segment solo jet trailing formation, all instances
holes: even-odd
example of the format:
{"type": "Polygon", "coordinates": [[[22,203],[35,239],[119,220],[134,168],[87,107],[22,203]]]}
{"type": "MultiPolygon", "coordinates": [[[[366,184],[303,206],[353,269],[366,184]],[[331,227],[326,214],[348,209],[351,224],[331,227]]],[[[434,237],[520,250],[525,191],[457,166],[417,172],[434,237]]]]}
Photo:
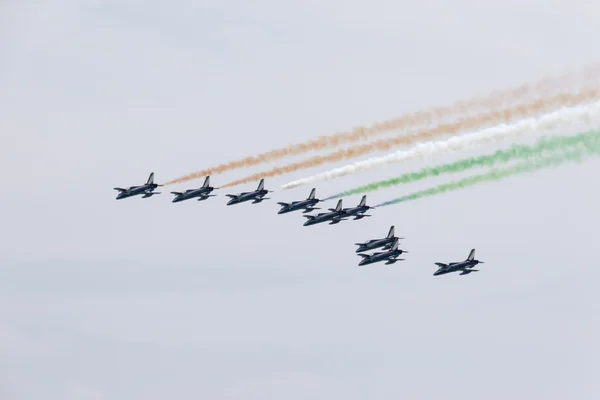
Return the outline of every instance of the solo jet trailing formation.
{"type": "Polygon", "coordinates": [[[281,206],[281,208],[278,212],[278,214],[283,214],[299,210],[303,210],[303,214],[320,208],[314,206],[321,201],[315,197],[317,189],[313,188],[310,193],[307,199],[299,201],[293,201],[292,203],[278,202],[277,204],[281,206]]]}
{"type": "Polygon", "coordinates": [[[207,176],[201,188],[194,189],[190,189],[183,192],[172,192],[170,193],[176,195],[172,201],[174,203],[198,197],[198,201],[203,201],[211,197],[216,196],[210,194],[215,188],[210,186],[210,176],[207,176]]]}
{"type": "MultiPolygon", "coordinates": [[[[373,239],[360,243],[355,243],[357,255],[363,258],[358,265],[362,266],[380,262],[384,262],[388,265],[405,260],[397,257],[408,252],[399,248],[399,237],[395,236],[395,225],[389,227],[387,236],[383,238],[373,239]],[[367,254],[363,253],[380,247],[383,251],[367,254]]],[[[302,215],[306,220],[303,225],[308,226],[328,222],[333,225],[349,218],[356,220],[371,216],[364,213],[376,207],[366,206],[366,195],[363,195],[357,207],[342,208],[343,200],[339,199],[335,208],[329,208],[327,212],[311,215],[302,215]]],[[[435,262],[439,269],[432,274],[436,276],[460,271],[460,275],[466,275],[477,271],[474,267],[485,262],[474,259],[476,249],[472,249],[465,261],[447,263],[435,262]]],[[[140,195],[145,199],[161,192],[153,191],[161,185],[154,183],[154,172],[151,172],[145,184],[126,188],[114,187],[119,192],[115,199],[121,199],[140,195]]],[[[319,209],[316,205],[323,200],[316,199],[316,188],[312,188],[309,195],[305,200],[295,201],[289,203],[281,202],[276,203],[281,207],[277,214],[284,214],[301,210],[303,214],[319,209]]],[[[175,196],[171,202],[175,203],[194,198],[201,202],[213,196],[212,191],[218,189],[210,185],[210,176],[206,176],[203,184],[200,188],[187,190],[183,192],[170,192],[175,196]]],[[[249,201],[255,204],[268,199],[265,195],[272,192],[264,188],[264,179],[261,179],[255,191],[236,194],[226,194],[230,199],[226,205],[232,205],[249,201]]]]}
{"type": "Polygon", "coordinates": [[[264,179],[261,179],[256,190],[251,192],[243,192],[236,195],[230,194],[225,195],[232,199],[226,205],[232,205],[244,202],[250,201],[254,204],[262,202],[262,201],[270,198],[263,197],[268,193],[273,191],[264,190],[264,179]]]}
{"type": "Polygon", "coordinates": [[[356,251],[356,253],[360,253],[382,247],[384,251],[392,248],[394,242],[398,239],[405,239],[403,238],[399,238],[395,236],[395,228],[393,224],[389,230],[387,235],[385,238],[377,239],[373,239],[366,242],[360,243],[355,243],[355,245],[359,246],[356,251]]]}
{"type": "Polygon", "coordinates": [[[142,198],[148,198],[156,194],[160,194],[160,192],[153,192],[159,186],[163,186],[154,183],[154,172],[151,172],[147,180],[146,184],[137,186],[132,186],[128,188],[121,188],[117,187],[113,188],[119,192],[116,198],[117,200],[134,196],[139,195],[143,195],[142,198]]]}
{"type": "Polygon", "coordinates": [[[409,253],[406,251],[398,248],[399,244],[399,239],[395,239],[389,251],[381,252],[376,252],[370,255],[366,254],[357,254],[363,258],[358,265],[361,266],[383,261],[387,261],[384,263],[387,265],[393,264],[398,261],[405,260],[397,258],[403,253],[409,253]]]}
{"type": "Polygon", "coordinates": [[[480,270],[471,269],[478,264],[482,264],[485,262],[474,259],[475,253],[475,249],[472,249],[469,254],[465,261],[457,262],[452,262],[448,264],[438,262],[434,263],[439,267],[437,271],[435,271],[433,275],[436,276],[450,273],[460,271],[462,272],[458,275],[466,275],[480,270]]]}

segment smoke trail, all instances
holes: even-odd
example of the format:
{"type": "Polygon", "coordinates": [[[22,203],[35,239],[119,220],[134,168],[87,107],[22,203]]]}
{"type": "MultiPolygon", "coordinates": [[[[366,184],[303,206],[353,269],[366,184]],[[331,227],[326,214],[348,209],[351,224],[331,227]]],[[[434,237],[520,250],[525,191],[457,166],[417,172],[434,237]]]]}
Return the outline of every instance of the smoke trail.
{"type": "Polygon", "coordinates": [[[522,145],[513,145],[509,148],[505,150],[499,150],[492,154],[483,156],[469,158],[455,162],[433,167],[424,168],[416,172],[407,173],[395,178],[381,181],[361,186],[329,197],[323,200],[329,200],[341,197],[364,193],[421,180],[428,178],[450,173],[459,173],[473,168],[482,167],[494,167],[498,164],[502,163],[506,163],[517,160],[521,161],[533,158],[539,158],[557,150],[565,151],[583,144],[593,148],[592,144],[600,140],[600,131],[592,131],[572,136],[564,136],[549,138],[541,138],[534,146],[522,145]]]}
{"type": "Polygon", "coordinates": [[[546,92],[563,84],[570,78],[581,75],[586,86],[591,81],[595,81],[600,73],[600,63],[596,63],[584,68],[583,73],[567,74],[559,77],[547,78],[532,84],[526,84],[506,90],[492,92],[487,97],[478,97],[465,101],[459,101],[449,106],[436,107],[426,111],[413,112],[397,118],[382,122],[378,122],[366,127],[355,127],[351,131],[341,132],[281,148],[273,150],[254,156],[250,156],[196,172],[168,181],[163,185],[168,185],[205,177],[212,174],[221,173],[235,169],[248,167],[290,156],[302,154],[311,151],[324,149],[352,143],[394,130],[411,128],[424,124],[430,125],[449,117],[458,117],[462,114],[475,111],[484,108],[492,109],[519,100],[529,94],[546,95],[546,92]]]}
{"type": "MultiPolygon", "coordinates": [[[[524,117],[538,114],[549,109],[582,103],[600,96],[600,90],[593,88],[589,88],[577,94],[562,94],[549,99],[541,99],[526,105],[521,105],[513,108],[496,111],[451,123],[443,124],[428,130],[424,130],[410,136],[400,135],[395,137],[380,140],[367,144],[359,145],[346,149],[339,150],[324,156],[315,156],[306,160],[279,167],[274,168],[269,171],[254,174],[227,184],[221,187],[228,187],[259,180],[259,179],[277,176],[303,169],[315,167],[327,163],[335,162],[345,159],[355,158],[377,150],[382,151],[403,145],[407,145],[420,141],[434,138],[438,136],[454,134],[466,129],[475,129],[493,123],[508,122],[518,117],[524,117]]],[[[315,181],[315,176],[283,185],[285,189],[298,186],[302,184],[315,181]]]]}
{"type": "MultiPolygon", "coordinates": [[[[600,118],[600,103],[598,102],[570,108],[565,108],[533,118],[529,118],[509,125],[503,124],[476,132],[458,136],[442,141],[432,141],[421,143],[409,150],[402,150],[382,157],[372,158],[317,174],[312,176],[284,184],[281,188],[288,189],[322,180],[328,180],[386,165],[390,163],[399,162],[415,159],[421,159],[460,150],[476,147],[491,142],[550,129],[560,128],[564,129],[582,123],[590,123],[589,119],[600,118]]],[[[434,136],[426,133],[422,136],[434,136]]]]}
{"type": "Polygon", "coordinates": [[[597,136],[595,140],[589,142],[587,147],[582,147],[570,148],[560,154],[531,159],[505,169],[499,169],[483,174],[444,184],[428,189],[394,199],[380,204],[374,207],[380,207],[423,198],[470,187],[481,183],[501,180],[511,176],[527,173],[532,173],[542,169],[559,166],[567,162],[581,162],[586,157],[600,155],[600,141],[597,136]]]}

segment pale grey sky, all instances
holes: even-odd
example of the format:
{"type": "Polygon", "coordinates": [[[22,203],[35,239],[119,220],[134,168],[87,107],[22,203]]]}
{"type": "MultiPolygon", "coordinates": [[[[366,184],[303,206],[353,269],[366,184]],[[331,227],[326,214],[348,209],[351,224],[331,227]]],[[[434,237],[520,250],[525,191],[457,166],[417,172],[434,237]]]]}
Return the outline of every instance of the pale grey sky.
{"type": "MultiPolygon", "coordinates": [[[[306,197],[310,187],[275,193],[263,204],[226,207],[224,193],[205,202],[171,203],[169,191],[201,185],[201,180],[162,189],[164,195],[115,201],[113,187],[139,184],[154,170],[159,182],[242,156],[297,142],[560,73],[598,61],[600,7],[591,1],[422,1],[274,1],[5,1],[0,5],[0,165],[4,174],[0,213],[0,398],[9,400],[44,399],[343,399],[597,399],[600,395],[597,227],[599,217],[598,160],[559,168],[373,211],[372,219],[305,228],[299,215],[277,215],[276,202],[306,197]],[[384,235],[393,223],[408,253],[404,263],[358,268],[353,243],[384,235]],[[433,277],[434,262],[462,260],[474,246],[485,263],[477,275],[433,277]]],[[[318,197],[424,166],[414,162],[316,185],[318,197]]],[[[448,177],[368,194],[371,205],[454,178],[448,177]]],[[[343,163],[338,163],[266,181],[267,189],[343,163]]],[[[213,176],[214,186],[275,165],[213,176]]],[[[223,191],[231,194],[255,187],[247,185],[223,191]]],[[[360,196],[344,199],[347,206],[355,204],[360,196]]],[[[438,160],[443,162],[465,156],[458,154],[438,160]]]]}

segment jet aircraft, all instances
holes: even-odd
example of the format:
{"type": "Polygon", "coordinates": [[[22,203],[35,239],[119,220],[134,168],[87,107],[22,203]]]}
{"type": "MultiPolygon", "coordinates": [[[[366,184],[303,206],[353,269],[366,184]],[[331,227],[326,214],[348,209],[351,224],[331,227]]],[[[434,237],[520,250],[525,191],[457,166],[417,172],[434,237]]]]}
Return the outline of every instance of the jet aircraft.
{"type": "Polygon", "coordinates": [[[369,210],[367,209],[371,209],[375,208],[366,205],[366,195],[363,196],[358,206],[344,209],[342,211],[343,215],[347,217],[354,216],[353,220],[358,220],[372,215],[363,214],[369,210]]]}
{"type": "Polygon", "coordinates": [[[151,172],[147,180],[146,184],[137,186],[132,186],[126,189],[124,188],[115,187],[114,190],[120,191],[115,199],[121,199],[143,194],[142,198],[147,198],[152,196],[156,194],[160,194],[160,192],[153,192],[159,186],[163,186],[154,183],[154,172],[151,172]]]}
{"type": "Polygon", "coordinates": [[[308,220],[302,226],[308,226],[329,221],[330,221],[330,225],[336,224],[345,219],[342,213],[342,198],[337,202],[336,208],[330,208],[328,213],[320,213],[316,215],[302,215],[308,220]]]}
{"type": "Polygon", "coordinates": [[[254,204],[262,202],[262,201],[270,198],[263,197],[268,193],[273,191],[264,190],[264,179],[261,179],[256,190],[251,192],[243,192],[236,195],[230,194],[225,195],[231,198],[227,204],[228,205],[232,205],[252,200],[253,205],[254,204]]]}
{"type": "Polygon", "coordinates": [[[201,188],[193,189],[189,189],[184,192],[170,192],[175,195],[174,199],[171,201],[174,203],[179,202],[193,198],[198,197],[198,201],[202,201],[214,196],[210,194],[215,188],[210,186],[210,176],[207,176],[201,188]]]}
{"type": "Polygon", "coordinates": [[[466,275],[472,272],[476,272],[480,270],[471,269],[478,264],[482,264],[485,262],[474,259],[475,253],[475,249],[472,249],[469,254],[466,260],[459,262],[452,262],[448,264],[438,262],[434,263],[440,268],[432,275],[436,276],[445,274],[453,272],[461,271],[460,275],[466,275]]]}
{"type": "Polygon", "coordinates": [[[389,251],[383,252],[377,252],[370,255],[366,254],[357,254],[363,258],[358,265],[361,266],[383,261],[386,261],[386,265],[392,264],[398,261],[405,260],[396,258],[403,253],[407,253],[409,252],[399,249],[398,250],[399,240],[395,239],[389,251]]]}
{"type": "Polygon", "coordinates": [[[299,210],[304,209],[303,214],[320,208],[314,206],[321,201],[315,197],[316,191],[314,187],[310,193],[307,199],[299,201],[293,201],[292,203],[278,202],[277,204],[281,206],[281,208],[278,212],[278,214],[283,214],[299,210]]]}
{"type": "Polygon", "coordinates": [[[399,238],[395,236],[395,227],[392,225],[389,230],[387,235],[385,238],[377,239],[373,239],[363,243],[355,243],[355,245],[359,246],[355,253],[359,253],[375,249],[381,247],[385,250],[391,249],[392,246],[396,239],[405,239],[403,238],[399,238]]]}

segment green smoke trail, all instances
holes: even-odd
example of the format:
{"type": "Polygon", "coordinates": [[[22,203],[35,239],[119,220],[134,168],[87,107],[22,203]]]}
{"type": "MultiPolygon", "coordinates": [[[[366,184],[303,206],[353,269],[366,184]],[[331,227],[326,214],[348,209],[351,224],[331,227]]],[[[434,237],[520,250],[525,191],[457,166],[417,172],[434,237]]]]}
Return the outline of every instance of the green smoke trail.
{"type": "Polygon", "coordinates": [[[351,195],[374,191],[396,185],[409,183],[444,174],[461,172],[478,167],[493,167],[500,163],[506,163],[517,160],[525,160],[534,157],[538,157],[561,149],[565,150],[571,147],[587,143],[597,141],[600,136],[600,131],[593,131],[571,136],[563,136],[548,138],[543,138],[539,140],[533,145],[513,145],[507,149],[499,150],[492,154],[465,159],[450,163],[438,166],[424,168],[419,171],[407,173],[395,178],[376,182],[345,191],[323,200],[328,200],[351,195]]]}
{"type": "Polygon", "coordinates": [[[419,199],[447,192],[466,188],[480,183],[496,181],[515,175],[535,172],[542,169],[559,166],[567,162],[580,162],[586,157],[600,155],[600,140],[597,139],[593,141],[586,142],[584,146],[578,146],[566,149],[556,154],[541,156],[529,159],[506,169],[497,169],[484,174],[471,177],[441,185],[411,194],[400,197],[396,199],[379,204],[378,207],[419,199]]]}

